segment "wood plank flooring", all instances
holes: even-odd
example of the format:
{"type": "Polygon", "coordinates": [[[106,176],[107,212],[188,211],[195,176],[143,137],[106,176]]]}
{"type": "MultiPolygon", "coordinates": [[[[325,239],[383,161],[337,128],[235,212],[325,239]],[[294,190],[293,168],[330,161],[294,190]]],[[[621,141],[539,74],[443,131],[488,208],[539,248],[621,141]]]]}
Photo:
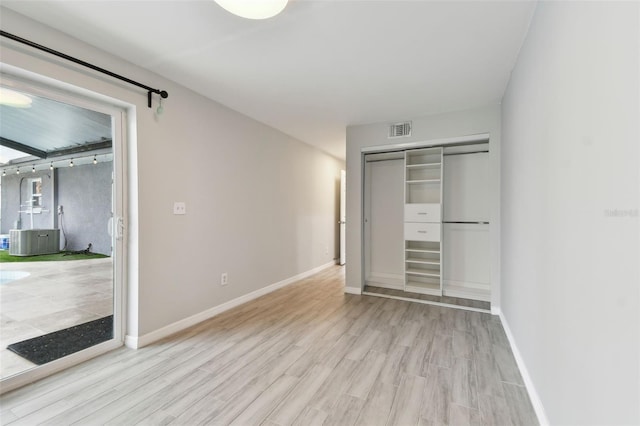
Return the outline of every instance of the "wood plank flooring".
{"type": "Polygon", "coordinates": [[[234,309],[153,345],[138,350],[120,349],[0,397],[0,423],[15,425],[47,424],[178,425],[216,424],[285,426],[290,425],[534,425],[537,420],[499,319],[488,314],[375,297],[343,294],[344,272],[343,267],[332,267],[318,274],[234,309]]]}

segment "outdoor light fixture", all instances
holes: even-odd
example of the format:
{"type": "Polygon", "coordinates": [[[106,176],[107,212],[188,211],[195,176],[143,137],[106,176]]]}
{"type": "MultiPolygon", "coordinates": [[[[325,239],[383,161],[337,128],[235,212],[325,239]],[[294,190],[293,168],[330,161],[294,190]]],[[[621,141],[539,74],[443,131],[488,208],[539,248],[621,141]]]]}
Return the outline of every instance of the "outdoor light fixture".
{"type": "Polygon", "coordinates": [[[32,168],[32,173],[35,173],[36,172],[35,165],[33,165],[32,168]]]}
{"type": "Polygon", "coordinates": [[[50,163],[50,168],[48,169],[53,170],[54,170],[53,162],[50,163]]]}
{"type": "Polygon", "coordinates": [[[93,162],[94,165],[97,164],[97,160],[96,155],[94,155],[93,162]]]}
{"type": "Polygon", "coordinates": [[[280,13],[286,6],[289,0],[213,0],[219,5],[226,10],[231,13],[244,18],[257,20],[270,18],[280,13]]]}
{"type": "Polygon", "coordinates": [[[17,170],[16,174],[19,175],[20,174],[20,170],[18,167],[17,170]]]}
{"type": "Polygon", "coordinates": [[[69,167],[73,167],[74,166],[73,159],[71,159],[70,162],[69,167]]]}
{"type": "Polygon", "coordinates": [[[32,103],[32,99],[28,96],[24,94],[8,89],[4,87],[0,87],[0,105],[3,105],[16,108],[30,108],[32,103]]]}
{"type": "Polygon", "coordinates": [[[5,177],[6,175],[6,170],[3,170],[3,172],[2,176],[5,177]]]}

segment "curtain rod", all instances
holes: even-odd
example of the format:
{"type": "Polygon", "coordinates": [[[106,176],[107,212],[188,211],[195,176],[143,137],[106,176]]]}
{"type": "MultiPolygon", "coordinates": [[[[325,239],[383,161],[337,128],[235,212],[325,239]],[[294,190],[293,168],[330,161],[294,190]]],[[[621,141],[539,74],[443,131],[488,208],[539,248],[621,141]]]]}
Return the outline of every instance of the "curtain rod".
{"type": "Polygon", "coordinates": [[[128,83],[147,90],[148,107],[152,108],[152,93],[156,93],[162,98],[168,98],[168,92],[163,90],[156,89],[115,73],[87,62],[81,60],[66,54],[28,40],[2,30],[0,30],[0,35],[29,46],[35,48],[75,63],[128,83]]]}

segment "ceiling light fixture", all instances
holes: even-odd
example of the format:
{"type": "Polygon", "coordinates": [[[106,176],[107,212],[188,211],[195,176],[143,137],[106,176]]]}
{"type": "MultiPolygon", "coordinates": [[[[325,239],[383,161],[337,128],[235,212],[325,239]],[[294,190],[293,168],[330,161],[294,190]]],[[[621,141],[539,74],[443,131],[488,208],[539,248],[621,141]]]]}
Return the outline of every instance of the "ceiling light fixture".
{"type": "Polygon", "coordinates": [[[32,103],[32,99],[28,96],[24,94],[2,87],[0,87],[0,105],[5,105],[10,107],[19,108],[30,108],[32,103]]]}
{"type": "Polygon", "coordinates": [[[286,6],[289,0],[214,0],[216,3],[229,12],[238,16],[249,19],[268,19],[280,13],[286,6]]]}

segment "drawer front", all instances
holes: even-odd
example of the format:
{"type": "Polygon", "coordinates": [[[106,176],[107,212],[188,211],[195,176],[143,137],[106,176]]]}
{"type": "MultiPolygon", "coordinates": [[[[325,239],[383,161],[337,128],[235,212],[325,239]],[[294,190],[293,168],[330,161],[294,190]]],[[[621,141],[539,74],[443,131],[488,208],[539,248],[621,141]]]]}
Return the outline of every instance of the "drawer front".
{"type": "Polygon", "coordinates": [[[436,203],[421,203],[417,204],[405,204],[404,215],[404,222],[434,222],[439,223],[441,220],[441,205],[436,203]]]}
{"type": "Polygon", "coordinates": [[[404,223],[404,234],[405,240],[414,241],[423,241],[440,242],[440,224],[424,223],[404,223]]]}

